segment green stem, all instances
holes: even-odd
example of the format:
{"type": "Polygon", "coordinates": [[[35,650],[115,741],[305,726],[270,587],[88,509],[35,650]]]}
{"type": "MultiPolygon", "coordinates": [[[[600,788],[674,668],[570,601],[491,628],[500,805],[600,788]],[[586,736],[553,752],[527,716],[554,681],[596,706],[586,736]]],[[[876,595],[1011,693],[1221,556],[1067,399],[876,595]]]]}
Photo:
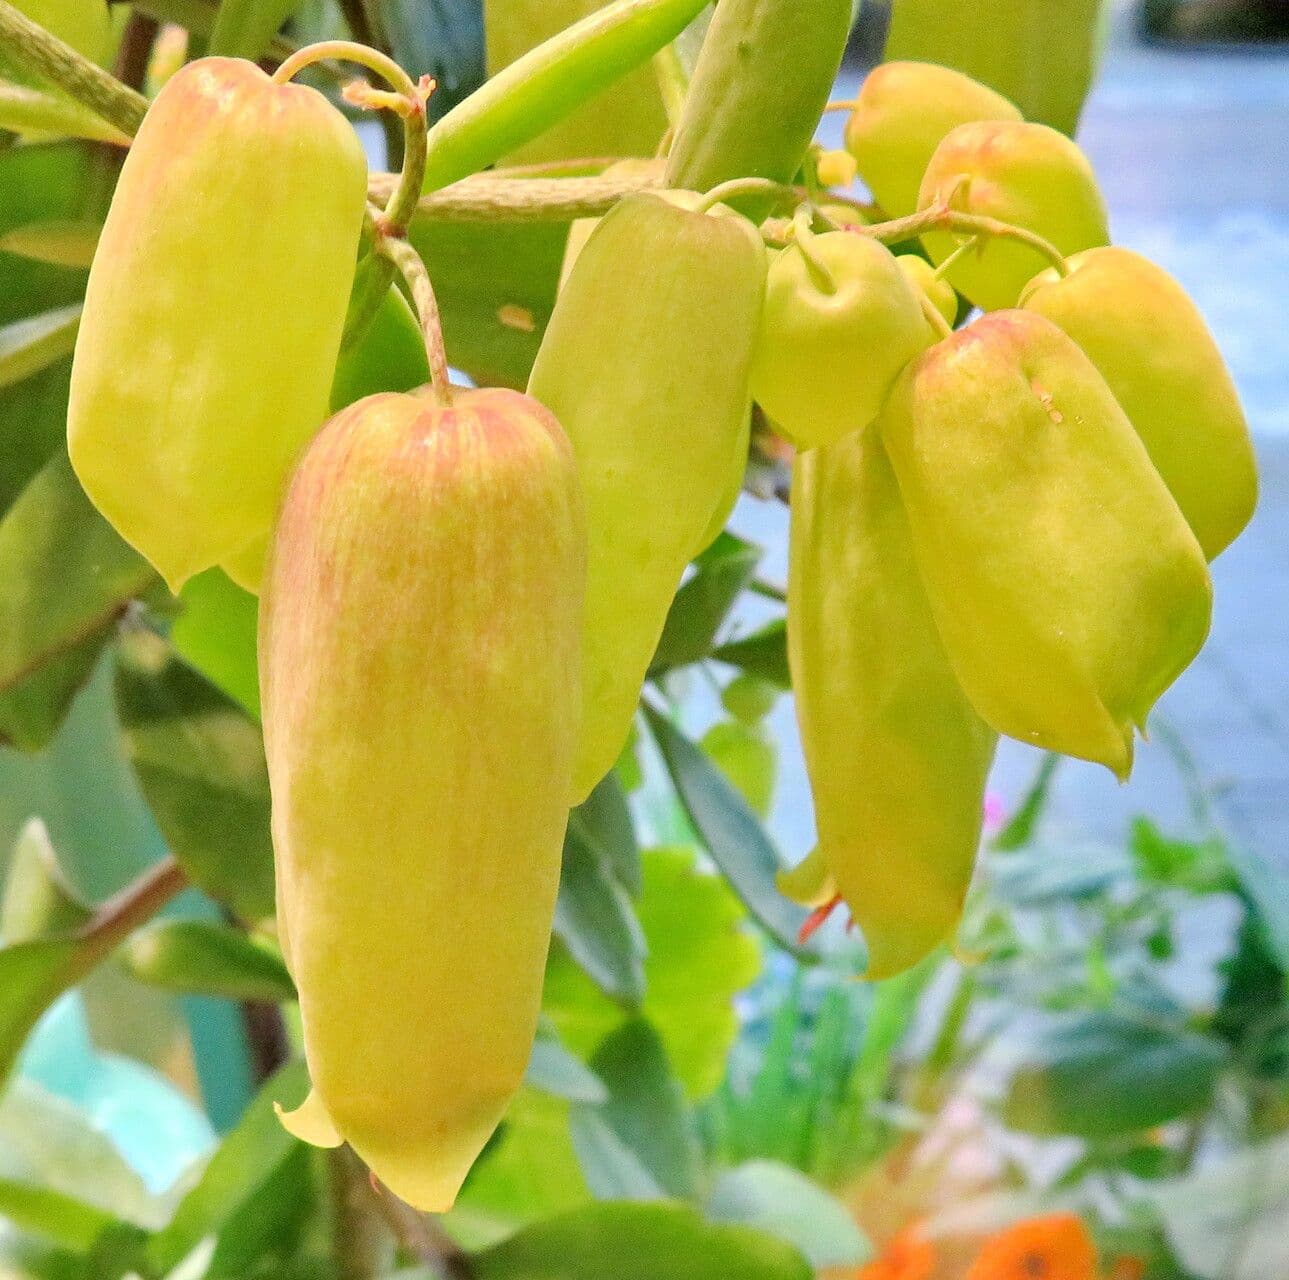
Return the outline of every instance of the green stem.
{"type": "Polygon", "coordinates": [[[972,236],[965,240],[934,269],[933,278],[938,280],[943,278],[957,261],[979,245],[979,236],[972,236]]]}
{"type": "Polygon", "coordinates": [[[814,246],[815,235],[812,225],[813,212],[810,206],[803,204],[797,210],[793,219],[793,240],[805,263],[810,274],[823,292],[834,295],[837,291],[837,282],[832,273],[819,257],[814,246]]]}
{"type": "Polygon", "coordinates": [[[919,289],[918,291],[919,301],[924,315],[930,325],[940,338],[946,338],[951,336],[954,331],[943,315],[926,294],[919,289]]]}
{"type": "Polygon", "coordinates": [[[390,260],[407,281],[424,339],[431,376],[431,389],[435,400],[441,407],[449,407],[453,400],[439,310],[430,277],[420,256],[406,239],[378,233],[376,243],[377,251],[390,260]]]}
{"type": "Polygon", "coordinates": [[[942,202],[908,216],[855,229],[857,233],[870,236],[884,243],[898,243],[918,237],[928,231],[953,231],[975,236],[995,236],[1011,239],[1026,245],[1048,259],[1060,276],[1069,275],[1069,268],[1064,256],[1051,242],[1029,230],[991,217],[953,210],[942,202]]]}
{"type": "Polygon", "coordinates": [[[130,137],[135,133],[147,109],[147,100],[26,16],[6,0],[0,0],[0,47],[130,137]]]}
{"type": "Polygon", "coordinates": [[[745,195],[772,197],[779,203],[799,203],[802,198],[801,193],[793,186],[762,177],[741,177],[722,182],[707,191],[696,208],[699,212],[708,211],[719,203],[745,195]]]}
{"type": "Polygon", "coordinates": [[[436,190],[487,167],[549,129],[589,99],[672,41],[703,8],[706,0],[614,0],[518,58],[445,115],[431,129],[425,190],[436,190]]]}
{"type": "Polygon", "coordinates": [[[383,106],[394,110],[404,119],[405,151],[400,178],[384,211],[382,232],[399,237],[404,234],[415,210],[425,172],[426,154],[425,100],[432,86],[427,80],[419,85],[392,59],[377,50],[354,42],[335,40],[312,44],[290,55],[271,76],[276,83],[284,84],[306,67],[325,60],[343,60],[358,63],[382,76],[396,90],[392,96],[366,87],[347,91],[346,96],[360,106],[383,106]]]}

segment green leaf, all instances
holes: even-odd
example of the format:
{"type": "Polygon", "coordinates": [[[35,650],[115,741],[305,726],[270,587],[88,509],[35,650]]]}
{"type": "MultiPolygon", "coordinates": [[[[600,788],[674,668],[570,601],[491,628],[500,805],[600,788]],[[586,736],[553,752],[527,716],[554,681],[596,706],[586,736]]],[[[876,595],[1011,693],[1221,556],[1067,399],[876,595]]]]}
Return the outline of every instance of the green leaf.
{"type": "Polygon", "coordinates": [[[176,652],[258,720],[260,713],[257,654],[258,598],[232,582],[222,569],[215,567],[191,578],[179,592],[183,610],[172,625],[170,637],[176,652]]]}
{"type": "Polygon", "coordinates": [[[88,270],[91,265],[101,230],[100,223],[86,220],[54,219],[34,222],[11,228],[0,235],[0,252],[68,268],[88,270]]]}
{"type": "MultiPolygon", "coordinates": [[[[148,1245],[148,1260],[157,1272],[173,1268],[208,1236],[221,1236],[236,1222],[253,1225],[257,1208],[260,1234],[272,1227],[282,1206],[270,1194],[288,1163],[301,1154],[301,1145],[283,1129],[273,1109],[275,1101],[289,1109],[301,1103],[309,1085],[303,1062],[285,1065],[264,1086],[178,1204],[170,1220],[148,1245]]],[[[222,1269],[211,1274],[236,1274],[222,1269]]],[[[255,1247],[241,1252],[255,1254],[255,1247]]]]}
{"type": "Polygon", "coordinates": [[[885,54],[888,60],[907,59],[938,63],[962,71],[1012,99],[1027,118],[1073,134],[1094,73],[1099,51],[1098,24],[1103,0],[1068,0],[1056,6],[1045,0],[988,0],[978,5],[945,4],[942,0],[894,0],[885,54]]]}
{"type": "Polygon", "coordinates": [[[700,743],[702,749],[726,778],[734,786],[756,816],[764,821],[768,817],[772,802],[777,769],[777,755],[772,741],[763,729],[734,720],[718,721],[704,735],[700,743]]]}
{"type": "Polygon", "coordinates": [[[207,52],[216,56],[238,57],[255,60],[262,56],[281,27],[303,4],[303,0],[220,0],[207,52]]]}
{"type": "MultiPolygon", "coordinates": [[[[0,328],[0,388],[19,382],[71,354],[74,347],[81,313],[81,304],[73,304],[12,322],[0,328]]],[[[8,236],[0,236],[0,249],[4,248],[8,236]]]]}
{"type": "Polygon", "coordinates": [[[42,819],[32,818],[22,830],[11,852],[0,898],[0,939],[6,944],[25,942],[50,934],[75,930],[89,919],[92,910],[79,897],[66,880],[42,819]]]}
{"type": "Polygon", "coordinates": [[[1241,895],[1254,911],[1264,930],[1269,948],[1282,970],[1289,972],[1289,880],[1284,873],[1250,848],[1233,841],[1225,850],[1239,886],[1241,895]]]}
{"type": "Polygon", "coordinates": [[[65,1248],[78,1252],[86,1252],[115,1220],[113,1216],[81,1200],[46,1187],[0,1178],[0,1215],[19,1230],[35,1233],[65,1248]]]}
{"type": "Polygon", "coordinates": [[[451,1229],[458,1238],[470,1238],[480,1245],[491,1243],[519,1226],[585,1203],[590,1196],[569,1135],[569,1104],[561,1099],[532,1089],[522,1089],[507,1110],[502,1126],[468,1176],[456,1209],[447,1217],[451,1229]]]}
{"type": "Polygon", "coordinates": [[[691,1208],[665,1204],[601,1204],[577,1210],[529,1227],[504,1242],[469,1258],[469,1273],[478,1280],[666,1280],[811,1280],[811,1268],[795,1250],[750,1228],[706,1225],[691,1208]]]}
{"type": "Polygon", "coordinates": [[[209,921],[190,919],[156,921],[131,935],[121,954],[128,971],[140,981],[178,993],[216,996],[234,1000],[286,1003],[296,999],[295,986],[280,956],[233,927],[209,921]]]}
{"type": "MultiPolygon", "coordinates": [[[[709,1095],[723,1077],[725,1060],[739,1028],[733,997],[754,980],[761,960],[755,939],[741,928],[742,911],[722,879],[696,869],[693,851],[681,849],[651,850],[643,859],[644,884],[638,908],[648,947],[644,965],[646,984],[642,1012],[659,1034],[675,1073],[691,1099],[709,1095]]],[[[553,947],[547,970],[543,1006],[565,1043],[578,1053],[588,1056],[623,1019],[623,1011],[597,989],[561,946],[553,947]]]]}
{"type": "Polygon", "coordinates": [[[106,627],[45,664],[19,684],[0,694],[0,742],[28,754],[42,751],[50,744],[65,720],[76,696],[91,677],[108,638],[110,629],[106,627]]]}
{"type": "Polygon", "coordinates": [[[582,1172],[593,1195],[602,1200],[652,1201],[666,1198],[663,1191],[632,1147],[627,1144],[599,1112],[586,1108],[575,1108],[570,1115],[570,1135],[582,1172]]]}
{"type": "Polygon", "coordinates": [[[640,852],[629,807],[621,784],[615,773],[610,772],[593,790],[587,800],[570,812],[569,825],[577,830],[579,838],[592,847],[609,869],[614,879],[634,897],[639,894],[641,887],[640,852]]]}
{"type": "Polygon", "coordinates": [[[706,1202],[706,1215],[714,1221],[754,1226],[797,1248],[815,1268],[857,1266],[872,1257],[872,1247],[846,1208],[817,1184],[797,1170],[775,1161],[754,1160],[719,1174],[706,1202]]]}
{"type": "Polygon", "coordinates": [[[13,688],[46,664],[82,644],[121,613],[128,601],[156,580],[153,569],[124,542],[91,505],[75,477],[65,453],[60,453],[38,473],[0,522],[0,693],[13,688]]]}
{"type": "MultiPolygon", "coordinates": [[[[405,392],[429,382],[428,359],[420,326],[408,301],[394,284],[390,286],[359,339],[342,350],[337,362],[330,394],[330,406],[333,413],[367,396],[383,392],[405,392]]],[[[351,295],[351,308],[369,285],[368,273],[375,269],[370,255],[360,263],[351,295]]]]}
{"type": "Polygon", "coordinates": [[[722,662],[759,676],[782,689],[791,689],[791,678],[786,651],[786,625],[783,619],[777,619],[744,637],[726,642],[715,649],[712,656],[722,662]]]}
{"type": "Polygon", "coordinates": [[[762,556],[761,548],[727,532],[723,532],[694,562],[694,572],[678,590],[669,611],[650,669],[651,675],[700,661],[711,655],[716,636],[738,597],[750,581],[762,556]]]}
{"type": "Polygon", "coordinates": [[[512,62],[431,128],[428,141],[429,154],[424,189],[434,191],[498,161],[569,116],[575,110],[672,41],[703,8],[706,0],[613,0],[512,62]]]}
{"type": "Polygon", "coordinates": [[[1187,1030],[1160,1027],[1119,1013],[1097,1011],[1054,1017],[1024,1048],[1024,1062],[1012,1079],[1002,1114],[1011,1127],[1036,1134],[1067,1134],[1091,1139],[1110,1138],[1154,1127],[1198,1110],[1208,1103],[1227,1057],[1221,1044],[1187,1030]]]}
{"type": "MultiPolygon", "coordinates": [[[[697,1195],[701,1176],[701,1157],[694,1125],[681,1086],[672,1072],[661,1037],[647,1021],[637,1018],[620,1025],[603,1040],[591,1061],[591,1067],[608,1088],[608,1099],[597,1108],[596,1114],[636,1157],[660,1192],[687,1200],[697,1195]]],[[[587,1169],[588,1181],[595,1190],[596,1183],[587,1169]]]]}
{"type": "Polygon", "coordinates": [[[98,959],[97,953],[91,953],[72,937],[29,940],[0,948],[0,1085],[6,1080],[29,1034],[42,1014],[61,994],[79,981],[98,959]]]}
{"type": "Polygon", "coordinates": [[[638,1005],[644,994],[643,937],[628,895],[614,875],[613,863],[595,845],[584,838],[582,825],[570,824],[565,836],[560,883],[553,928],[576,961],[607,995],[632,1006],[638,1005]]]}
{"type": "Polygon", "coordinates": [[[144,630],[133,630],[118,646],[115,688],[125,747],[144,795],[171,850],[193,882],[250,924],[269,918],[275,913],[268,777],[259,725],[237,704],[172,654],[165,642],[144,630]]]}
{"type": "Polygon", "coordinates": [[[683,806],[706,849],[748,909],[779,945],[790,951],[799,952],[797,937],[808,913],[781,895],[774,878],[783,865],[773,844],[742,796],[697,746],[679,732],[666,717],[650,706],[644,707],[647,721],[683,806]]]}
{"type": "Polygon", "coordinates": [[[563,1100],[595,1105],[604,1102],[609,1097],[605,1085],[594,1071],[562,1045],[554,1035],[538,1032],[523,1081],[528,1086],[563,1100]]]}

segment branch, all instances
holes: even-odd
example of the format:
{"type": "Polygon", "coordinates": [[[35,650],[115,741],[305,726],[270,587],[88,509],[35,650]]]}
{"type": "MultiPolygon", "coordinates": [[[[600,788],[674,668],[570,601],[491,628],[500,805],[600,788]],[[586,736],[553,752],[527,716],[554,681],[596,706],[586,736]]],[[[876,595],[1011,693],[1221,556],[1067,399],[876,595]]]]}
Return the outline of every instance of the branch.
{"type": "MultiPolygon", "coordinates": [[[[661,187],[661,177],[627,177],[513,178],[479,175],[462,180],[420,198],[416,208],[416,218],[432,221],[463,223],[496,222],[567,222],[576,218],[600,216],[627,195],[661,187]]],[[[391,174],[375,174],[369,182],[369,194],[375,199],[386,199],[398,180],[391,174]]]]}
{"type": "Polygon", "coordinates": [[[135,133],[147,109],[147,100],[22,13],[6,0],[0,0],[0,47],[129,136],[135,133]]]}
{"type": "Polygon", "coordinates": [[[187,875],[172,856],[166,856],[118,893],[100,905],[91,918],[74,934],[80,942],[89,944],[96,955],[105,956],[138,927],[150,920],[157,912],[188,885],[187,875]]]}

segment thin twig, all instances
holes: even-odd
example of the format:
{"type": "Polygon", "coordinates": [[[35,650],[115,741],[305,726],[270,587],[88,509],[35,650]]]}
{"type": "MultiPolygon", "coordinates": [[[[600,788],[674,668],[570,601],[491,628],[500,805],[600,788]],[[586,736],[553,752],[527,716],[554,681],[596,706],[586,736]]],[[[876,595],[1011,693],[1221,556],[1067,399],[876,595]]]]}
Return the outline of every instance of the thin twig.
{"type": "Polygon", "coordinates": [[[79,941],[90,944],[99,955],[106,955],[132,932],[150,919],[188,884],[187,875],[172,856],[167,856],[146,871],[129,885],[100,905],[91,917],[75,934],[79,941]]]}
{"type": "Polygon", "coordinates": [[[431,377],[431,387],[435,397],[442,406],[450,405],[452,396],[438,304],[428,272],[418,253],[404,238],[379,233],[376,240],[376,251],[388,258],[407,281],[425,342],[431,377]]]}

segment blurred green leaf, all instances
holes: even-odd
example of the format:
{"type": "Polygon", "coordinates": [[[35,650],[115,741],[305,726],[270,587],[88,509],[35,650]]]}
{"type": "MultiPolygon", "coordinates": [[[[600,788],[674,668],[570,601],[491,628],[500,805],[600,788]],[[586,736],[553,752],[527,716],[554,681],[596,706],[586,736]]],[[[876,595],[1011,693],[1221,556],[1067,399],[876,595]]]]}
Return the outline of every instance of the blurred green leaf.
{"type": "Polygon", "coordinates": [[[570,1115],[570,1137],[588,1187],[596,1199],[610,1201],[651,1201],[665,1198],[664,1192],[637,1153],[605,1119],[599,1111],[586,1108],[574,1108],[570,1115]]]}
{"type": "Polygon", "coordinates": [[[232,582],[217,566],[191,578],[179,593],[184,608],[172,625],[170,637],[176,652],[258,720],[260,713],[257,654],[258,598],[232,582]]]}
{"type": "Polygon", "coordinates": [[[645,707],[646,718],[682,804],[705,848],[754,917],[782,948],[800,953],[797,937],[808,913],[779,893],[774,876],[783,867],[777,851],[745,800],[698,747],[678,731],[666,717],[650,706],[645,707]]]}
{"type": "Polygon", "coordinates": [[[109,636],[110,627],[106,626],[46,663],[20,683],[0,694],[0,743],[28,754],[43,751],[55,737],[64,722],[77,695],[90,678],[109,636]]]}
{"type": "Polygon", "coordinates": [[[783,619],[778,619],[743,637],[726,642],[714,650],[713,657],[722,662],[758,676],[785,690],[792,688],[786,648],[786,625],[783,619]]]}
{"type": "Polygon", "coordinates": [[[1225,849],[1241,895],[1256,914],[1264,930],[1269,948],[1282,970],[1289,972],[1289,879],[1282,870],[1248,847],[1238,842],[1231,842],[1225,849]]]}
{"type": "Polygon", "coordinates": [[[743,798],[755,815],[763,821],[768,817],[772,802],[777,769],[777,758],[775,748],[768,735],[758,726],[749,726],[738,720],[717,721],[704,735],[700,743],[702,749],[743,798]]]}
{"type": "Polygon", "coordinates": [[[700,661],[711,654],[716,636],[738,597],[750,581],[763,554],[760,548],[728,532],[723,532],[694,562],[694,571],[677,592],[671,606],[650,667],[651,675],[700,661]]]}
{"type": "Polygon", "coordinates": [[[456,1209],[448,1216],[447,1222],[455,1236],[485,1244],[509,1234],[514,1228],[587,1202],[589,1194],[569,1133],[569,1103],[535,1089],[522,1089],[511,1103],[498,1132],[468,1176],[456,1209]]]}
{"type": "Polygon", "coordinates": [[[1219,1042],[1186,1030],[1167,1028],[1109,1011],[1092,1011],[1054,1017],[1023,1045],[1023,1064],[1012,1078],[1002,1114],[1011,1127],[1036,1134],[1066,1134],[1092,1139],[1111,1138],[1153,1127],[1199,1110],[1208,1103],[1227,1058],[1219,1042]]]}
{"type": "Polygon", "coordinates": [[[259,725],[237,704],[176,657],[161,638],[138,628],[123,637],[118,647],[115,688],[125,747],[146,799],[172,851],[193,882],[250,924],[274,915],[274,885],[267,769],[259,725]]]}
{"type": "Polygon", "coordinates": [[[109,1214],[76,1198],[41,1186],[0,1178],[0,1216],[19,1229],[37,1234],[65,1248],[79,1252],[87,1251],[115,1219],[109,1214]]]}
{"type": "Polygon", "coordinates": [[[54,265],[89,271],[101,231],[101,224],[95,221],[58,218],[22,224],[0,233],[0,252],[54,265]]]}
{"type": "Polygon", "coordinates": [[[885,55],[888,60],[909,59],[944,64],[976,78],[1013,100],[1026,117],[1073,135],[1094,72],[1099,50],[1098,22],[1103,0],[1068,0],[1056,6],[1045,0],[985,0],[973,6],[946,4],[940,0],[894,0],[885,55]]]}
{"type": "Polygon", "coordinates": [[[223,1263],[261,1255],[264,1239],[301,1208],[281,1199],[283,1170],[303,1153],[301,1145],[284,1130],[274,1111],[275,1101],[288,1109],[300,1104],[308,1089],[308,1078],[303,1062],[284,1066],[264,1086],[178,1204],[170,1220],[150,1241],[147,1252],[150,1265],[159,1272],[175,1267],[206,1237],[217,1236],[225,1256],[221,1263],[212,1262],[211,1276],[240,1274],[223,1263]]]}
{"type": "Polygon", "coordinates": [[[0,899],[0,938],[6,945],[24,942],[49,934],[70,931],[84,924],[92,912],[66,881],[42,819],[33,817],[26,825],[15,843],[10,856],[0,899]]]}
{"type": "Polygon", "coordinates": [[[61,994],[80,980],[98,959],[98,954],[84,947],[73,937],[42,938],[0,947],[0,1085],[6,1080],[23,1045],[40,1016],[61,994]]]}
{"type": "Polygon", "coordinates": [[[178,919],[157,921],[134,933],[122,949],[122,959],[132,976],[145,983],[184,994],[216,996],[234,1000],[286,1003],[296,999],[295,987],[281,957],[230,926],[204,920],[178,919]]]}
{"type": "Polygon", "coordinates": [[[1165,885],[1175,886],[1200,894],[1217,892],[1234,887],[1233,861],[1222,841],[1214,836],[1196,841],[1172,839],[1164,834],[1156,824],[1143,816],[1132,821],[1129,848],[1143,878],[1165,885]]]}
{"type": "Polygon", "coordinates": [[[579,838],[594,848],[619,884],[633,897],[639,894],[641,887],[640,853],[631,814],[621,783],[615,773],[611,771],[593,790],[587,800],[570,812],[569,825],[577,831],[579,838]]]}
{"type": "MultiPolygon", "coordinates": [[[[689,1200],[698,1194],[701,1177],[701,1156],[693,1122],[681,1086],[672,1072],[661,1037],[645,1019],[635,1018],[619,1026],[602,1041],[590,1063],[608,1090],[608,1098],[595,1112],[641,1164],[661,1193],[689,1200]]],[[[588,1180],[594,1189],[596,1184],[588,1169],[588,1180]]]]}
{"type": "MultiPolygon", "coordinates": [[[[78,303],[11,322],[0,328],[0,387],[8,386],[24,379],[71,354],[79,326],[81,307],[78,303]]],[[[4,237],[0,237],[0,249],[4,248],[4,237]]]]}
{"type": "Polygon", "coordinates": [[[706,1201],[705,1211],[710,1220],[753,1226],[797,1248],[814,1268],[856,1266],[870,1259],[873,1249],[846,1208],[821,1187],[796,1169],[776,1161],[754,1160],[719,1174],[706,1201]]]}
{"type": "Polygon", "coordinates": [[[644,994],[644,940],[629,897],[615,876],[613,864],[597,845],[584,838],[584,824],[570,824],[565,836],[560,884],[553,929],[582,968],[606,994],[629,1005],[638,1005],[644,994]]]}
{"type": "Polygon", "coordinates": [[[670,1204],[596,1204],[529,1227],[499,1245],[470,1257],[469,1270],[479,1280],[675,1280],[811,1280],[811,1268],[795,1250],[750,1228],[706,1225],[691,1208],[670,1204]]]}
{"type": "Polygon", "coordinates": [[[120,538],[91,505],[75,477],[65,454],[59,454],[34,478],[0,522],[0,693],[12,689],[44,665],[83,643],[118,615],[129,601],[156,579],[152,568],[120,538]]]}
{"type": "Polygon", "coordinates": [[[117,128],[92,111],[69,99],[44,90],[20,84],[6,78],[0,80],[0,129],[21,134],[63,136],[98,141],[123,143],[128,139],[117,128]]]}
{"type": "Polygon", "coordinates": [[[563,1100],[595,1105],[604,1102],[608,1095],[606,1087],[594,1071],[562,1045],[554,1035],[538,1032],[524,1078],[525,1085],[563,1100]]]}
{"type": "MultiPolygon", "coordinates": [[[[722,880],[696,869],[694,854],[687,849],[652,850],[643,857],[644,886],[637,911],[649,945],[644,964],[646,982],[642,1013],[659,1033],[674,1071],[691,1099],[708,1095],[720,1083],[727,1054],[739,1027],[732,999],[754,979],[760,965],[757,942],[741,927],[742,911],[722,880]]],[[[545,978],[544,1009],[565,1042],[577,1052],[588,1056],[623,1019],[623,1011],[594,986],[562,946],[553,947],[545,978]]]]}

